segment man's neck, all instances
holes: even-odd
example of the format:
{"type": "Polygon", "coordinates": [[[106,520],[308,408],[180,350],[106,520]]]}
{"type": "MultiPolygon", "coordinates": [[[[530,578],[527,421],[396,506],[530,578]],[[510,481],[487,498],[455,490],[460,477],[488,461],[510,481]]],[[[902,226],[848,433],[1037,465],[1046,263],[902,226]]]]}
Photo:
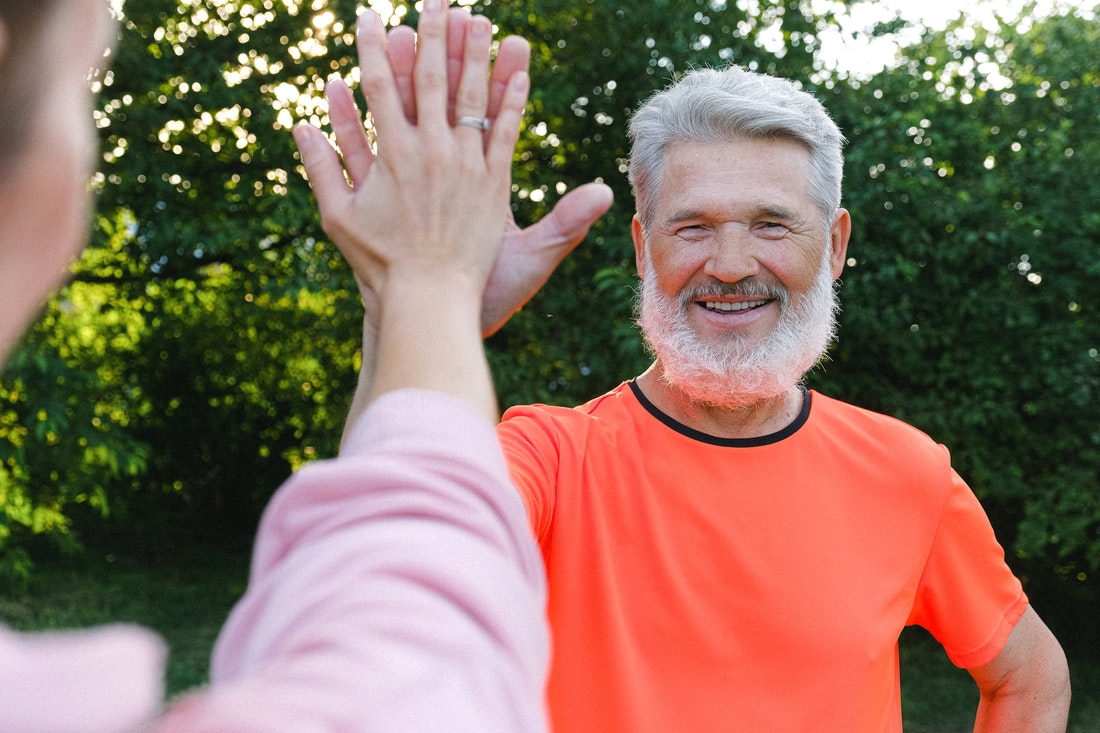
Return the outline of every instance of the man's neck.
{"type": "Polygon", "coordinates": [[[779,431],[791,424],[801,411],[803,403],[803,392],[797,385],[778,397],[762,399],[745,407],[736,409],[725,409],[693,402],[681,390],[665,381],[658,361],[635,380],[638,387],[654,406],[675,420],[693,429],[720,438],[743,439],[762,437],[779,431]]]}

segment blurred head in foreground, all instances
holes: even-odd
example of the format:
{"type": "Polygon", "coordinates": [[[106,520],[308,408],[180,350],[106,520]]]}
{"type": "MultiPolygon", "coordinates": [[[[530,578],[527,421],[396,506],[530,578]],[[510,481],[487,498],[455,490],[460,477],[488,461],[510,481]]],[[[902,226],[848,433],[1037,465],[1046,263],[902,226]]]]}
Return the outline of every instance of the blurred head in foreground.
{"type": "Polygon", "coordinates": [[[107,63],[106,55],[116,29],[106,0],[0,0],[0,365],[51,292],[65,280],[70,262],[82,249],[87,237],[90,203],[88,184],[93,169],[96,138],[92,115],[91,73],[107,63]]]}

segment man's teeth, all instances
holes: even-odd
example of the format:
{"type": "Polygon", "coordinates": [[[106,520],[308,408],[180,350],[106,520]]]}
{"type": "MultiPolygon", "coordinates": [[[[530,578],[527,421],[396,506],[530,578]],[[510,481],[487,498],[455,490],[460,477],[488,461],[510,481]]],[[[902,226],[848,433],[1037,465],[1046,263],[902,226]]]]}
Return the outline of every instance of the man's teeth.
{"type": "Polygon", "coordinates": [[[736,303],[726,302],[704,302],[703,304],[706,309],[710,310],[731,312],[746,310],[761,306],[767,303],[766,299],[757,301],[737,302],[736,303]]]}

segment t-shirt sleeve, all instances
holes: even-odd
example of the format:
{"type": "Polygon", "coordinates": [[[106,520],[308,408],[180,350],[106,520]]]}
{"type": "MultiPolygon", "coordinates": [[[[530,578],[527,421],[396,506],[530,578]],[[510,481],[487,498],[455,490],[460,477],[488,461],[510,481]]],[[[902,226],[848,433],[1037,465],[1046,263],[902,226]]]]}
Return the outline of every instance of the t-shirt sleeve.
{"type": "Polygon", "coordinates": [[[991,662],[1004,646],[1010,633],[1028,606],[1028,600],[1019,581],[1006,564],[1003,550],[997,541],[987,516],[973,493],[957,473],[952,470],[950,489],[919,586],[909,623],[924,627],[937,638],[954,664],[962,668],[973,668],[991,662]]]}
{"type": "Polygon", "coordinates": [[[544,407],[535,405],[514,407],[506,411],[497,429],[498,439],[506,461],[511,480],[526,508],[531,531],[540,541],[548,535],[553,515],[560,451],[557,432],[544,407]]]}
{"type": "Polygon", "coordinates": [[[505,468],[492,425],[456,399],[415,389],[389,393],[373,403],[353,428],[340,458],[303,467],[273,498],[259,531],[248,592],[227,621],[213,654],[212,687],[178,703],[157,730],[295,731],[352,730],[545,731],[544,688],[548,656],[543,565],[505,468]]]}

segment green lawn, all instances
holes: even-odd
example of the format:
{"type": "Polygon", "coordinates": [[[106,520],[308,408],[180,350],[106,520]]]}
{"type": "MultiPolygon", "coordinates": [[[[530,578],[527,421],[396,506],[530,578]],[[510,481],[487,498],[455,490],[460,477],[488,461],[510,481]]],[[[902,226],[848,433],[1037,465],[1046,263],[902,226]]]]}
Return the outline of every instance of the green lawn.
{"type": "Polygon", "coordinates": [[[158,630],[168,643],[169,655],[166,683],[170,697],[206,681],[210,650],[217,633],[232,606],[246,586],[248,559],[246,548],[236,552],[196,549],[165,555],[155,551],[140,558],[88,551],[77,557],[52,559],[39,564],[27,588],[0,591],[0,622],[23,631],[87,626],[112,622],[133,622],[158,630]]]}
{"type": "MultiPolygon", "coordinates": [[[[102,554],[91,550],[79,556],[41,562],[30,585],[24,589],[0,589],[0,622],[24,630],[75,627],[130,620],[160,631],[170,648],[167,684],[170,697],[205,681],[209,652],[217,632],[236,598],[244,590],[247,572],[247,549],[197,549],[177,552],[147,551],[139,556],[102,554]]],[[[977,695],[968,673],[954,667],[931,637],[921,629],[909,629],[901,639],[903,710],[906,733],[958,733],[970,731],[977,695]]],[[[1069,732],[1092,733],[1100,730],[1100,658],[1080,655],[1068,650],[1075,687],[1069,732]]]]}

